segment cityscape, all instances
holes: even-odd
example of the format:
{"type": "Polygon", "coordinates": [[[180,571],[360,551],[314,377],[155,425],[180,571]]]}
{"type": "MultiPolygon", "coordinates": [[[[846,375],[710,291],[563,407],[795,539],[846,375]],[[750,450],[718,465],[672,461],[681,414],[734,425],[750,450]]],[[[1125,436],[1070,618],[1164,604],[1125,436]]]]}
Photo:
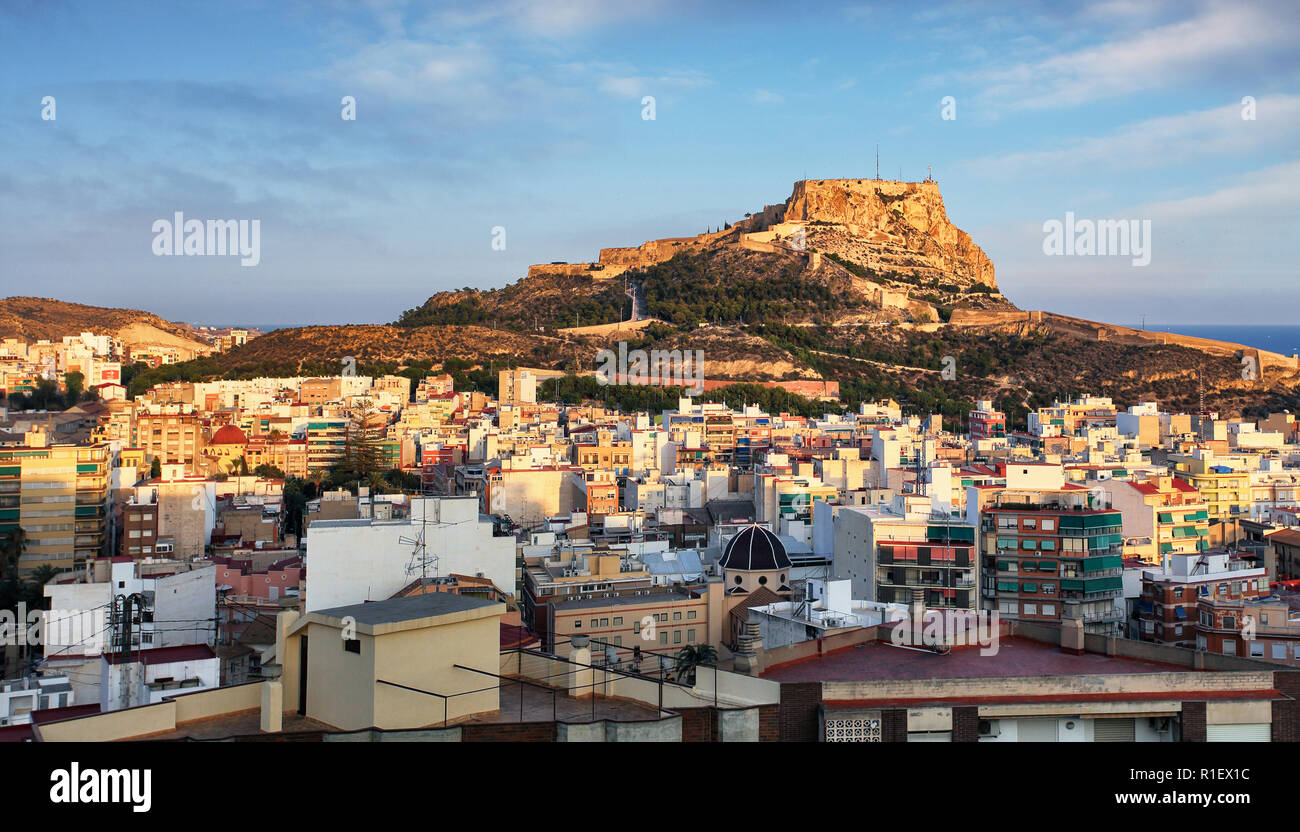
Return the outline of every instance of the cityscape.
{"type": "MultiPolygon", "coordinates": [[[[158,814],[196,744],[377,742],[640,743],[1178,743],[1136,755],[1083,755],[1104,801],[1168,804],[1250,803],[1277,769],[1244,751],[1188,758],[1197,743],[1300,742],[1300,329],[1285,297],[1295,297],[1299,16],[1288,3],[1014,3],[1006,9],[891,4],[816,7],[789,26],[790,51],[758,59],[721,42],[730,30],[766,51],[790,10],[606,4],[523,0],[501,3],[254,4],[264,25],[231,50],[145,20],[146,9],[18,3],[0,11],[12,71],[0,90],[12,151],[1,164],[0,299],[0,740],[30,747],[109,742],[130,750],[129,771],[84,755],[35,766],[52,804],[116,802],[158,814]],[[838,55],[854,36],[875,46],[838,55]]],[[[179,4],[189,29],[228,32],[204,4],[179,4]]]]}

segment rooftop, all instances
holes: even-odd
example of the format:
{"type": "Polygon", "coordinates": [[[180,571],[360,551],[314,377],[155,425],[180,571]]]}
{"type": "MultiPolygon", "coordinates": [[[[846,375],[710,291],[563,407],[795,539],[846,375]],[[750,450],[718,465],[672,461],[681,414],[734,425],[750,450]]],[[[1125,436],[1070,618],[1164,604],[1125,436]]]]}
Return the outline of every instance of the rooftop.
{"type": "Polygon", "coordinates": [[[406,597],[313,611],[309,615],[329,619],[340,619],[351,616],[358,624],[374,626],[414,621],[442,615],[501,605],[497,602],[472,596],[453,593],[430,593],[406,597]]]}
{"type": "Polygon", "coordinates": [[[1058,646],[1020,637],[1003,637],[999,640],[997,655],[983,656],[978,645],[956,647],[946,655],[897,647],[887,642],[870,642],[819,657],[777,666],[762,673],[763,678],[781,682],[917,680],[961,678],[1004,678],[1038,676],[1106,675],[1181,672],[1198,672],[1179,665],[1091,653],[1076,655],[1062,652],[1058,646]]]}

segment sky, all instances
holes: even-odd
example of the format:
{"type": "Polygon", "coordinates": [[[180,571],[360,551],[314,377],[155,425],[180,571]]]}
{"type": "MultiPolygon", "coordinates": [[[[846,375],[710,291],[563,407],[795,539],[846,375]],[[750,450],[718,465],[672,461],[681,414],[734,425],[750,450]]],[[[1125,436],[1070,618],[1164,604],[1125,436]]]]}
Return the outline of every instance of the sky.
{"type": "Polygon", "coordinates": [[[530,263],[593,261],[600,248],[699,233],[786,199],[796,179],[874,177],[877,142],[882,178],[937,179],[949,218],[992,257],[1000,289],[1017,305],[1123,324],[1294,323],[1300,255],[1300,2],[1215,2],[780,3],[574,0],[183,2],[0,1],[0,296],[29,295],[145,310],[191,323],[262,325],[389,322],[439,290],[500,287],[521,278],[530,263]],[[154,223],[180,211],[187,219],[258,220],[261,259],[248,267],[236,256],[158,256],[154,223]],[[1045,222],[1076,219],[1150,221],[1149,264],[1120,256],[1053,256],[1044,252],[1045,222]],[[355,101],[355,119],[343,119],[344,97],[355,101]]]}

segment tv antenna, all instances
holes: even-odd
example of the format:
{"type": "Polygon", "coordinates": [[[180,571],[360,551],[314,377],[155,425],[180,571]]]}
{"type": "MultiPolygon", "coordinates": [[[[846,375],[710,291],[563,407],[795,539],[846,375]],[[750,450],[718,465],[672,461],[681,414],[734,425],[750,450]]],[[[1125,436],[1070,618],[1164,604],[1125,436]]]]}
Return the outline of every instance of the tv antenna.
{"type": "Polygon", "coordinates": [[[427,579],[430,567],[436,578],[438,573],[438,555],[430,554],[427,548],[427,527],[428,499],[422,486],[420,499],[421,513],[420,529],[415,537],[405,536],[399,537],[399,543],[412,546],[412,556],[406,567],[407,576],[413,575],[418,570],[420,574],[422,587],[427,579]]]}
{"type": "Polygon", "coordinates": [[[875,169],[876,173],[875,177],[878,182],[880,180],[879,169],[879,144],[877,141],[876,146],[876,164],[875,169]]]}

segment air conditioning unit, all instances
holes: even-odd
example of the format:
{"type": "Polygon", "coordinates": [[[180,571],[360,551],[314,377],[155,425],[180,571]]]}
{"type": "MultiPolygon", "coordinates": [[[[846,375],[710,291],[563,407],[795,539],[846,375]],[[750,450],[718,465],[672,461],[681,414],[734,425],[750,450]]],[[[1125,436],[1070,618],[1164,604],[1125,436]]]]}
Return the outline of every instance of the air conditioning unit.
{"type": "Polygon", "coordinates": [[[998,720],[985,720],[981,719],[978,723],[978,737],[996,737],[1000,736],[1000,728],[998,720]]]}

